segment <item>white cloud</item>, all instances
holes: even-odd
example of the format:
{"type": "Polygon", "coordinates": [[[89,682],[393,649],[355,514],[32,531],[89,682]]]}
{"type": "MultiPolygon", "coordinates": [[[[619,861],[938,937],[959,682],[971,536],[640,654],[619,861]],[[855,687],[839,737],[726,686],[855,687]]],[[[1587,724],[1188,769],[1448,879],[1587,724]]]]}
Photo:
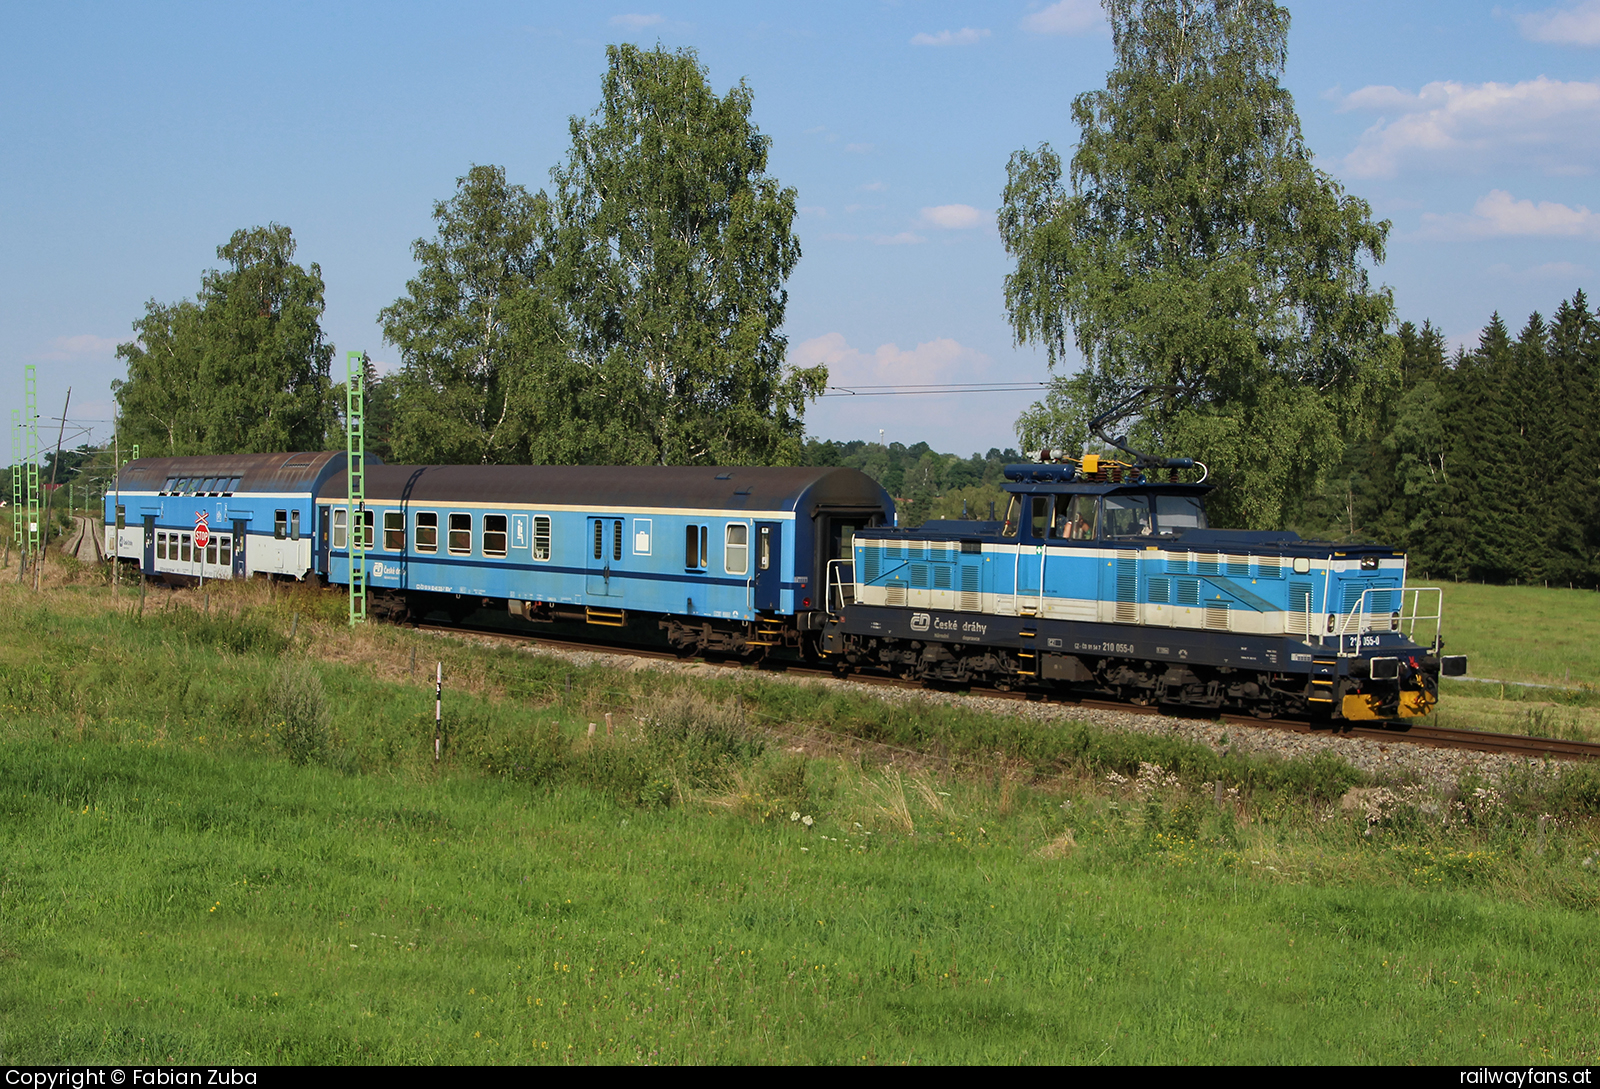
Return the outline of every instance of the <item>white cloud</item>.
{"type": "Polygon", "coordinates": [[[987,29],[978,29],[965,27],[958,31],[944,30],[936,34],[918,33],[911,38],[911,44],[921,46],[934,46],[971,45],[976,44],[984,38],[989,37],[991,32],[987,29]]]}
{"type": "Polygon", "coordinates": [[[981,226],[987,218],[983,212],[971,206],[962,203],[932,207],[921,208],[921,222],[927,225],[943,229],[969,229],[981,226]]]}
{"type": "Polygon", "coordinates": [[[1516,17],[1524,37],[1536,41],[1567,45],[1600,46],[1600,0],[1583,0],[1571,8],[1553,8],[1516,17]]]}
{"type": "MultiPolygon", "coordinates": [[[[826,396],[809,405],[806,416],[807,433],[824,439],[877,441],[879,427],[886,431],[886,441],[910,444],[924,440],[941,452],[962,452],[1015,445],[1013,421],[1030,396],[994,396],[975,398],[969,394],[955,393],[911,396],[826,396]]],[[[988,355],[949,338],[932,339],[907,350],[889,342],[869,352],[854,348],[841,333],[835,332],[804,341],[790,349],[790,360],[797,366],[828,365],[830,387],[965,383],[995,378],[996,365],[988,355]]]]}
{"type": "Polygon", "coordinates": [[[42,360],[59,361],[97,356],[109,356],[114,353],[119,341],[113,338],[102,337],[94,334],[80,334],[68,336],[60,336],[52,339],[48,348],[35,357],[42,360]]]}
{"type": "Polygon", "coordinates": [[[887,190],[889,187],[887,183],[880,181],[875,181],[858,186],[861,191],[878,192],[887,190]]]}
{"type": "Polygon", "coordinates": [[[850,153],[865,154],[869,153],[874,149],[875,145],[871,143],[847,143],[843,149],[850,153]]]}
{"type": "Polygon", "coordinates": [[[1423,214],[1422,237],[1442,240],[1466,240],[1501,237],[1543,237],[1600,240],[1600,215],[1581,205],[1574,208],[1560,203],[1545,201],[1536,204],[1530,200],[1515,200],[1508,191],[1494,190],[1478,200],[1470,214],[1453,213],[1447,215],[1423,214]]]}
{"type": "Polygon", "coordinates": [[[900,245],[919,244],[925,242],[925,238],[910,231],[904,231],[891,235],[873,235],[867,236],[869,241],[879,245],[900,245]]]}
{"type": "Polygon", "coordinates": [[[636,30],[660,24],[665,20],[661,14],[646,14],[630,13],[614,15],[609,20],[610,25],[636,30]]]}
{"type": "Polygon", "coordinates": [[[1385,110],[1399,115],[1382,118],[1364,133],[1357,147],[1344,160],[1345,170],[1358,177],[1392,176],[1408,164],[1447,162],[1474,169],[1504,163],[1535,164],[1552,174],[1589,173],[1600,160],[1600,82],[1561,81],[1542,78],[1510,84],[1499,83],[1467,84],[1450,81],[1428,83],[1415,95],[1390,86],[1368,86],[1343,97],[1341,110],[1385,110]]]}
{"type": "Polygon", "coordinates": [[[1059,1],[1025,17],[1022,22],[1023,28],[1030,33],[1049,35],[1073,35],[1086,33],[1096,29],[1103,24],[1103,14],[1100,4],[1092,0],[1057,0],[1059,1]]]}

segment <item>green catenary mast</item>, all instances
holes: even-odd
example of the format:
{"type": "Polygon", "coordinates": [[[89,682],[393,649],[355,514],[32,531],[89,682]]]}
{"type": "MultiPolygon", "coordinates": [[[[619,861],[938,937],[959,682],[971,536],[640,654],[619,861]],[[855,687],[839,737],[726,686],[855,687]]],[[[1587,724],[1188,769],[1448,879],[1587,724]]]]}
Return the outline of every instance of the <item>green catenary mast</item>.
{"type": "Polygon", "coordinates": [[[367,610],[366,577],[366,553],[369,542],[365,530],[364,487],[364,392],[367,357],[365,352],[347,352],[347,520],[350,530],[349,624],[354,626],[365,621],[367,610]]]}
{"type": "Polygon", "coordinates": [[[21,553],[24,541],[24,500],[22,458],[22,430],[20,409],[12,411],[13,423],[13,459],[10,472],[12,488],[13,530],[13,546],[21,553]]]}
{"type": "Polygon", "coordinates": [[[27,365],[25,372],[25,433],[24,470],[26,478],[26,510],[27,548],[30,555],[37,556],[41,548],[40,499],[38,454],[39,446],[37,426],[38,417],[37,402],[37,379],[35,366],[27,365]]]}

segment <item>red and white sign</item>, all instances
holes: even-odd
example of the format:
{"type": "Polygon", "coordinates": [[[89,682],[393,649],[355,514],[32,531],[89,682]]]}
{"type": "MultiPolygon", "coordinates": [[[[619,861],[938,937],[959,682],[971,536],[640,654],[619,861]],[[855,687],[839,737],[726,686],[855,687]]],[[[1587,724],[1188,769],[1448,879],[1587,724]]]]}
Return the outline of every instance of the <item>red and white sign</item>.
{"type": "Polygon", "coordinates": [[[197,512],[193,539],[195,547],[205,548],[209,542],[210,535],[207,521],[208,517],[205,512],[197,512]]]}

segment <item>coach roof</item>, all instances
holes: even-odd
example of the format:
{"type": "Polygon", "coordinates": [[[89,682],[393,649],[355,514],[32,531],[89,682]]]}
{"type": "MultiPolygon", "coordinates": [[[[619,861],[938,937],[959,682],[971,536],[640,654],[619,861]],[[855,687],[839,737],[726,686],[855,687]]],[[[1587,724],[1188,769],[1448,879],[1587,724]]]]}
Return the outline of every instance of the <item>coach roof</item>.
{"type": "MultiPolygon", "coordinates": [[[[364,491],[368,504],[407,502],[433,506],[518,504],[578,507],[596,511],[641,507],[739,511],[750,510],[787,510],[809,516],[822,507],[892,511],[892,500],[877,483],[856,469],[833,467],[492,466],[423,466],[375,465],[366,467],[364,491]]],[[[348,485],[342,470],[331,476],[319,491],[320,500],[344,501],[348,485]]]]}
{"type": "Polygon", "coordinates": [[[309,492],[337,466],[342,468],[346,454],[336,451],[220,455],[166,458],[142,458],[128,462],[119,473],[118,486],[124,492],[164,492],[168,480],[174,478],[240,477],[236,493],[284,493],[309,492]]]}

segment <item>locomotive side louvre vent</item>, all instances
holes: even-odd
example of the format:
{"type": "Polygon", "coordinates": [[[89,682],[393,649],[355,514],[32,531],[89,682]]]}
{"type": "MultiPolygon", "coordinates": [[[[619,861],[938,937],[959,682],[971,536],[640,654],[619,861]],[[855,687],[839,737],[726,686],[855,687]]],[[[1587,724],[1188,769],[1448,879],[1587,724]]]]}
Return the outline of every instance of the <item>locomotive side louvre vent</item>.
{"type": "Polygon", "coordinates": [[[1225,631],[1229,629],[1229,611],[1225,603],[1219,602],[1207,603],[1205,608],[1204,627],[1208,630],[1225,631]]]}
{"type": "Polygon", "coordinates": [[[1219,554],[1211,553],[1209,554],[1201,554],[1198,559],[1198,573],[1202,575],[1215,575],[1220,574],[1221,558],[1219,554]]]}
{"type": "Polygon", "coordinates": [[[1170,579],[1166,577],[1154,576],[1149,579],[1149,599],[1152,604],[1164,605],[1169,603],[1170,591],[1170,579]]]}
{"type": "Polygon", "coordinates": [[[887,585],[886,602],[887,606],[895,606],[904,607],[907,602],[907,587],[904,582],[892,581],[887,585]]]}
{"type": "Polygon", "coordinates": [[[925,559],[927,546],[926,542],[918,540],[908,542],[907,546],[909,558],[915,560],[925,559]]]}
{"type": "Polygon", "coordinates": [[[960,607],[961,611],[978,611],[981,605],[980,592],[980,572],[977,566],[966,566],[961,569],[961,584],[960,607]]]}
{"type": "Polygon", "coordinates": [[[1133,623],[1138,621],[1137,590],[1137,563],[1136,554],[1132,552],[1118,552],[1116,563],[1116,621],[1121,622],[1133,623]]]}
{"type": "Polygon", "coordinates": [[[885,545],[884,550],[885,559],[897,559],[904,558],[905,554],[904,545],[898,541],[893,541],[885,545]]]}
{"type": "Polygon", "coordinates": [[[910,566],[910,579],[912,587],[921,588],[929,588],[929,566],[923,562],[913,562],[910,566]]]}
{"type": "Polygon", "coordinates": [[[950,563],[952,559],[949,543],[941,542],[930,544],[928,557],[931,562],[940,563],[950,563]]]}
{"type": "Polygon", "coordinates": [[[1259,557],[1257,561],[1258,577],[1268,579],[1278,579],[1282,577],[1282,569],[1281,560],[1276,557],[1259,557]]]}
{"type": "Polygon", "coordinates": [[[1298,582],[1291,582],[1289,598],[1290,604],[1288,619],[1288,630],[1293,633],[1308,634],[1308,617],[1312,594],[1312,587],[1310,583],[1298,582]]]}
{"type": "Polygon", "coordinates": [[[1186,552],[1174,552],[1169,554],[1167,562],[1167,572],[1174,574],[1187,574],[1192,573],[1191,562],[1191,554],[1186,552]]]}
{"type": "Polygon", "coordinates": [[[1194,578],[1179,578],[1177,582],[1177,605],[1198,606],[1199,602],[1199,581],[1194,578]]]}
{"type": "Polygon", "coordinates": [[[953,568],[948,565],[940,565],[933,568],[934,588],[948,590],[953,588],[953,568]]]}
{"type": "Polygon", "coordinates": [[[1375,589],[1368,596],[1369,610],[1375,614],[1385,614],[1395,610],[1394,591],[1386,589],[1380,590],[1375,589]]]}
{"type": "Polygon", "coordinates": [[[882,548],[873,546],[863,547],[864,580],[868,583],[872,583],[878,580],[882,567],[882,548]]]}
{"type": "Polygon", "coordinates": [[[1226,561],[1226,573],[1229,577],[1238,578],[1249,578],[1249,556],[1227,556],[1226,561]]]}
{"type": "MultiPolygon", "coordinates": [[[[1357,608],[1360,603],[1363,590],[1367,587],[1359,583],[1347,583],[1343,588],[1343,612],[1347,615],[1357,608]]],[[[1370,609],[1372,600],[1369,596],[1368,600],[1370,609]]]]}

